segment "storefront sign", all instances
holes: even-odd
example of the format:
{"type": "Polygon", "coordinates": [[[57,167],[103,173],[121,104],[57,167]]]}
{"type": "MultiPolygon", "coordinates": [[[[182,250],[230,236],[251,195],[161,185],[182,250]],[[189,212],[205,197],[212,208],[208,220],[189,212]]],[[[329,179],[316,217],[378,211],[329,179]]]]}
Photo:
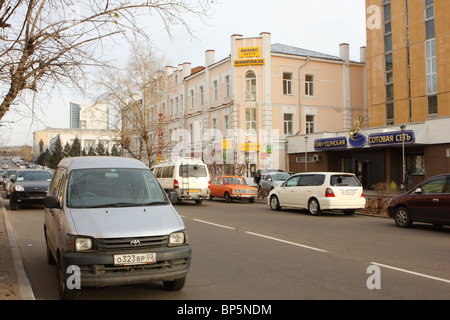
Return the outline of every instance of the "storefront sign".
{"type": "Polygon", "coordinates": [[[347,148],[347,138],[345,137],[334,137],[336,138],[331,138],[321,139],[315,140],[314,145],[314,149],[317,150],[323,150],[342,149],[347,148]]]}
{"type": "Polygon", "coordinates": [[[239,151],[259,151],[260,147],[260,144],[258,143],[242,143],[240,144],[239,145],[239,151]]]}
{"type": "Polygon", "coordinates": [[[259,57],[260,55],[260,48],[258,47],[242,47],[244,48],[239,48],[239,56],[240,58],[249,57],[259,57]]]}
{"type": "Polygon", "coordinates": [[[398,145],[403,143],[403,135],[405,144],[410,144],[414,143],[415,137],[413,130],[408,130],[403,133],[400,131],[391,132],[387,133],[378,133],[369,135],[368,139],[368,143],[371,147],[391,145],[398,145]]]}
{"type": "Polygon", "coordinates": [[[234,66],[240,66],[257,65],[263,65],[265,64],[265,60],[263,59],[249,59],[245,60],[235,60],[234,62],[234,66]]]}

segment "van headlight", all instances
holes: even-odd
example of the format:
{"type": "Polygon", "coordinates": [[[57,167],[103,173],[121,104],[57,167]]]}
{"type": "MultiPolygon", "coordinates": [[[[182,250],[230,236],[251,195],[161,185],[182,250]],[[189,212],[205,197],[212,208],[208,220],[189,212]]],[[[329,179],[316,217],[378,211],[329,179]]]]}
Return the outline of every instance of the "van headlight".
{"type": "Polygon", "coordinates": [[[185,244],[185,233],[182,231],[177,231],[179,232],[174,232],[170,234],[168,242],[169,247],[170,246],[177,246],[185,244]]]}
{"type": "Polygon", "coordinates": [[[86,237],[79,237],[72,235],[67,235],[67,250],[73,252],[80,252],[90,250],[93,248],[93,243],[92,238],[86,237]]]}

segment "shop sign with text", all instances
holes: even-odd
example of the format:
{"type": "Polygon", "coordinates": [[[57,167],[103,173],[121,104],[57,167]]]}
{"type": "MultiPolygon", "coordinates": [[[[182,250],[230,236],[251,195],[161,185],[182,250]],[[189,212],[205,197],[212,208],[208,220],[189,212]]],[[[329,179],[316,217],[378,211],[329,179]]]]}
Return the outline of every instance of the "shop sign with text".
{"type": "Polygon", "coordinates": [[[414,131],[408,130],[403,133],[400,131],[391,132],[387,133],[378,133],[369,135],[368,139],[368,143],[371,147],[391,145],[398,145],[403,143],[403,136],[405,144],[410,144],[414,143],[415,138],[414,131]]]}

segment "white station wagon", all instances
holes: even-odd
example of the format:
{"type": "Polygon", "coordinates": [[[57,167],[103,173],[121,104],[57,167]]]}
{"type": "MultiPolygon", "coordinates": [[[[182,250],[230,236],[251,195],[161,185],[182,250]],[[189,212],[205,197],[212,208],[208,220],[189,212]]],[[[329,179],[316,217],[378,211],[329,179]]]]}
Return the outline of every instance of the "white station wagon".
{"type": "Polygon", "coordinates": [[[312,215],[320,215],[323,210],[342,210],[347,215],[354,214],[356,210],[364,208],[366,201],[364,197],[363,188],[360,182],[354,174],[338,172],[314,172],[312,173],[306,173],[296,174],[289,178],[279,187],[271,191],[267,199],[269,207],[273,210],[279,210],[283,207],[289,207],[305,209],[312,215]]]}

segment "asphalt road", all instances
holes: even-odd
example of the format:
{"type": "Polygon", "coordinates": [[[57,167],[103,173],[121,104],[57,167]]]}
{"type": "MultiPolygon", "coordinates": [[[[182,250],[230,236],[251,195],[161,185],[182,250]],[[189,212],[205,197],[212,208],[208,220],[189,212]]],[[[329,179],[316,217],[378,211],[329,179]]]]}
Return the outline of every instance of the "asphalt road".
{"type": "MultiPolygon", "coordinates": [[[[228,204],[220,200],[204,201],[200,206],[190,203],[175,205],[186,224],[193,253],[193,260],[185,287],[179,292],[166,292],[160,282],[140,285],[94,289],[89,288],[81,291],[79,299],[220,300],[232,300],[362,299],[382,300],[387,299],[450,299],[450,228],[416,224],[412,229],[398,229],[391,219],[359,215],[347,216],[337,213],[326,213],[318,217],[309,216],[304,212],[295,210],[271,211],[267,205],[259,203],[235,202],[228,204]]],[[[56,282],[56,268],[46,264],[45,246],[43,234],[44,210],[39,206],[27,207],[14,212],[9,210],[8,200],[4,200],[21,252],[23,263],[36,299],[59,299],[56,282]]]]}

